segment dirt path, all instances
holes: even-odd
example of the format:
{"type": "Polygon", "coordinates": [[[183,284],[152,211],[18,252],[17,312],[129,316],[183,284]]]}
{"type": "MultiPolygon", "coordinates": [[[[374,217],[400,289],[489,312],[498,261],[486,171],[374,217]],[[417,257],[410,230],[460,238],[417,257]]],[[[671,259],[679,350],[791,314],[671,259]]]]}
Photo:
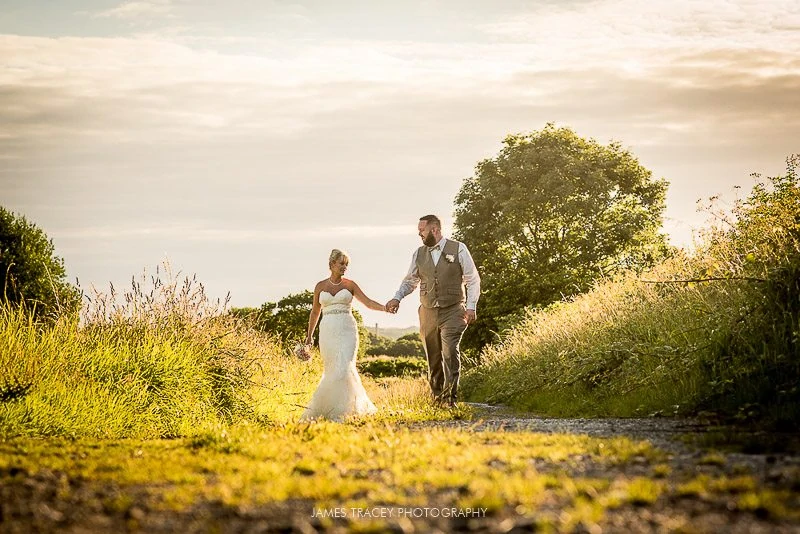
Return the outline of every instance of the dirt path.
{"type": "MultiPolygon", "coordinates": [[[[588,532],[800,532],[800,454],[796,451],[776,453],[764,450],[754,453],[715,451],[705,443],[709,428],[700,422],[682,419],[555,419],[516,415],[501,408],[484,405],[472,405],[479,416],[471,421],[454,420],[403,425],[416,432],[438,427],[458,428],[468,433],[489,431],[584,434],[599,437],[623,436],[650,442],[666,453],[656,466],[653,460],[643,457],[611,466],[597,464],[588,453],[557,462],[536,460],[536,472],[575,479],[608,481],[608,488],[641,477],[656,480],[664,489],[655,499],[628,500],[614,507],[597,504],[608,500],[576,485],[573,495],[550,494],[532,514],[512,505],[504,505],[479,518],[430,516],[392,518],[373,523],[351,518],[336,518],[326,521],[311,516],[312,502],[291,500],[244,509],[226,506],[218,502],[199,502],[185,510],[168,510],[158,504],[147,486],[121,488],[113,484],[100,484],[53,471],[23,472],[0,471],[0,533],[55,532],[87,533],[92,532],[345,532],[353,530],[383,532],[522,532],[545,531],[588,532]]],[[[426,494],[430,508],[442,510],[458,503],[458,495],[440,491],[426,494]]]]}
{"type": "MultiPolygon", "coordinates": [[[[778,435],[729,428],[721,429],[701,420],[684,418],[548,418],[516,413],[504,407],[469,402],[476,413],[475,419],[470,421],[453,420],[413,424],[409,427],[418,429],[434,427],[462,428],[466,431],[530,432],[560,434],[581,434],[600,438],[623,437],[647,441],[667,453],[669,471],[668,482],[672,484],[704,477],[728,480],[744,480],[744,476],[753,478],[757,487],[768,492],[792,494],[794,510],[800,509],[800,433],[778,435]]],[[[740,490],[732,487],[726,494],[718,495],[701,491],[694,495],[689,488],[647,507],[623,508],[610,512],[602,523],[603,531],[625,531],[664,532],[671,531],[702,532],[800,532],[800,522],[796,514],[791,518],[779,513],[770,505],[769,498],[745,514],[734,501],[740,490]]],[[[615,472],[594,470],[588,465],[572,465],[571,474],[583,476],[616,477],[651,476],[653,466],[642,460],[620,468],[615,472]]],[[[563,470],[563,466],[539,465],[541,471],[563,470]]],[[[524,520],[514,525],[523,527],[529,523],[524,520]]]]}
{"type": "Polygon", "coordinates": [[[731,450],[745,450],[749,454],[726,453],[730,458],[748,460],[757,464],[769,461],[776,457],[790,457],[800,455],[800,432],[789,434],[770,434],[729,427],[721,428],[701,419],[660,417],[638,418],[564,418],[540,417],[530,414],[519,414],[505,407],[478,403],[467,403],[476,413],[472,421],[451,420],[411,424],[410,428],[438,427],[457,428],[474,431],[496,431],[581,434],[602,438],[620,436],[647,441],[664,450],[677,453],[702,453],[702,449],[717,448],[731,450]]]}

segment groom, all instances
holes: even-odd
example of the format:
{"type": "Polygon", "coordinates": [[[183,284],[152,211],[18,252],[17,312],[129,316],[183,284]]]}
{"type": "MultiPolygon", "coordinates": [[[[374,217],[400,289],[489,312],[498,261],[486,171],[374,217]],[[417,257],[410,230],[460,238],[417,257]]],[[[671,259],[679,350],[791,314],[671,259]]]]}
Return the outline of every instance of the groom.
{"type": "Polygon", "coordinates": [[[460,353],[459,344],[466,327],[476,319],[476,306],[480,293],[480,278],[473,260],[465,244],[442,237],[440,219],[434,215],[426,215],[419,220],[418,229],[423,245],[413,253],[410,267],[393,299],[386,303],[386,312],[397,313],[401,300],[420,286],[420,331],[429,366],[429,381],[434,398],[437,403],[455,407],[460,371],[460,353]]]}

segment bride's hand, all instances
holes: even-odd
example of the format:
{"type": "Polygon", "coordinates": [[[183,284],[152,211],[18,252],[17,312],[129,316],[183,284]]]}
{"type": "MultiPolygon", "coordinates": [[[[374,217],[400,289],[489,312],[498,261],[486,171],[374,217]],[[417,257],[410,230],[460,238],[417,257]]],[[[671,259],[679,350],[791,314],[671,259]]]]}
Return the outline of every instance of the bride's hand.
{"type": "Polygon", "coordinates": [[[298,343],[295,347],[293,352],[296,357],[302,361],[308,361],[311,359],[311,355],[310,346],[306,344],[302,344],[298,343]]]}

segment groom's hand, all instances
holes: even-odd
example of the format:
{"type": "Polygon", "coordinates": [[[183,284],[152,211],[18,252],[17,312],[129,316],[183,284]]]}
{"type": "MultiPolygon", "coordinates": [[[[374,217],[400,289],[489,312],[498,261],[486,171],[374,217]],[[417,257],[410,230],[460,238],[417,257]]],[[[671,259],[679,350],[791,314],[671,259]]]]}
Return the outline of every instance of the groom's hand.
{"type": "Polygon", "coordinates": [[[465,312],[465,320],[468,325],[476,321],[476,311],[471,309],[467,309],[465,312]]]}
{"type": "Polygon", "coordinates": [[[392,299],[386,303],[385,308],[386,311],[393,314],[398,312],[400,301],[396,299],[392,299]]]}

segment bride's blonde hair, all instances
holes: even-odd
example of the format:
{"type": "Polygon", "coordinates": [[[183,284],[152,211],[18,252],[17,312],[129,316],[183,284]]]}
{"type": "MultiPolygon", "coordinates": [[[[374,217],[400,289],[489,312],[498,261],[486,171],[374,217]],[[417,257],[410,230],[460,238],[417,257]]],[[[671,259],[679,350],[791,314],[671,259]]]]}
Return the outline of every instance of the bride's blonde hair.
{"type": "Polygon", "coordinates": [[[343,258],[344,258],[349,265],[350,259],[349,255],[345,252],[341,250],[337,249],[333,249],[329,257],[329,266],[343,258]]]}

